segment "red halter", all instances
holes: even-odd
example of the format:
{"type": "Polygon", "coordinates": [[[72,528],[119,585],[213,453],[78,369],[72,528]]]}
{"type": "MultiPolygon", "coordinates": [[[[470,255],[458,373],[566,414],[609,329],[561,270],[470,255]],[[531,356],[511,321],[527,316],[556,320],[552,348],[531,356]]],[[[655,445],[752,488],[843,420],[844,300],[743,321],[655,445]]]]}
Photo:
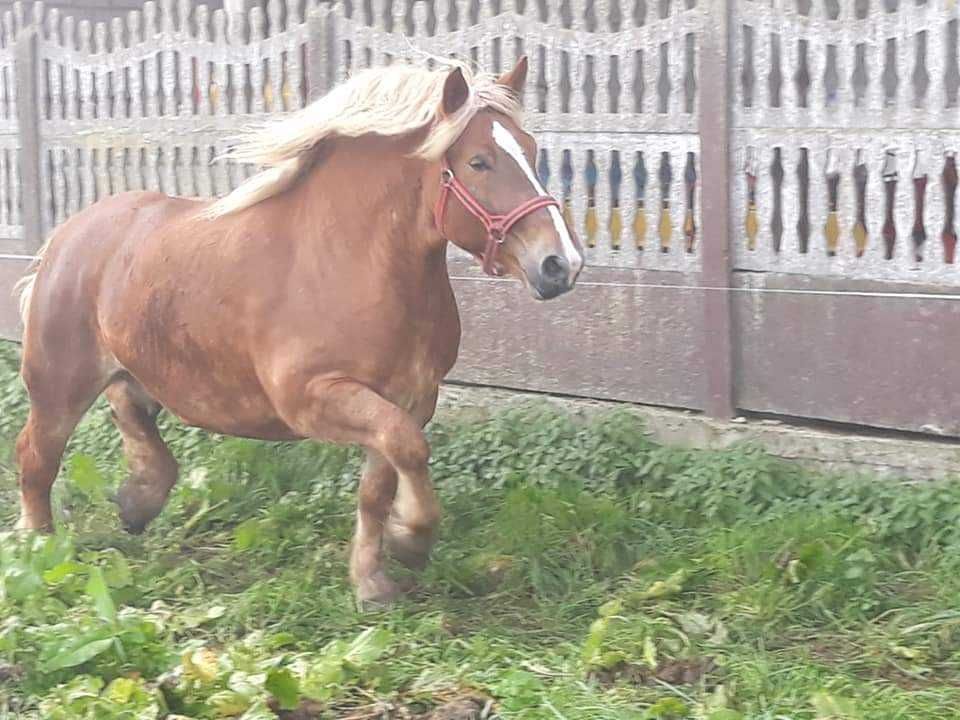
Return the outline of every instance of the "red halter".
{"type": "Polygon", "coordinates": [[[553,206],[560,208],[559,201],[548,195],[534,197],[522,203],[506,214],[491,214],[470,192],[466,187],[453,173],[445,160],[441,170],[441,191],[434,211],[435,223],[442,236],[447,237],[444,228],[444,219],[448,196],[452,193],[458,199],[465,209],[482,223],[487,233],[487,240],[484,252],[478,256],[482,263],[483,270],[489,275],[496,276],[500,274],[496,264],[496,257],[499,246],[502,245],[508,232],[519,220],[540,209],[553,206]]]}

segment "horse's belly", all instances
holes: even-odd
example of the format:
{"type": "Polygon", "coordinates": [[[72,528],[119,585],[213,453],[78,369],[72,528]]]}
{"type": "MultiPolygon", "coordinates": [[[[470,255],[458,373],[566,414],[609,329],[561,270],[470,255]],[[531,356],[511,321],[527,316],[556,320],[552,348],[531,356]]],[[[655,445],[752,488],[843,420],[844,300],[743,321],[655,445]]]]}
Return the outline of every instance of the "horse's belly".
{"type": "Polygon", "coordinates": [[[183,355],[184,347],[171,348],[165,341],[149,343],[111,343],[117,362],[143,386],[149,396],[187,424],[223,434],[273,440],[296,439],[296,434],[279,418],[250,364],[241,360],[237,352],[219,356],[213,354],[193,353],[188,357],[183,355]]]}
{"type": "Polygon", "coordinates": [[[196,398],[174,399],[166,403],[159,400],[167,409],[188,425],[227,435],[267,440],[288,440],[301,439],[276,414],[265,396],[261,398],[224,393],[207,400],[197,400],[196,398]]]}
{"type": "Polygon", "coordinates": [[[269,440],[289,440],[299,438],[277,415],[272,404],[254,379],[247,383],[220,384],[210,377],[196,377],[180,379],[173,377],[162,380],[145,380],[135,372],[131,371],[154,399],[186,424],[223,434],[269,440]]]}

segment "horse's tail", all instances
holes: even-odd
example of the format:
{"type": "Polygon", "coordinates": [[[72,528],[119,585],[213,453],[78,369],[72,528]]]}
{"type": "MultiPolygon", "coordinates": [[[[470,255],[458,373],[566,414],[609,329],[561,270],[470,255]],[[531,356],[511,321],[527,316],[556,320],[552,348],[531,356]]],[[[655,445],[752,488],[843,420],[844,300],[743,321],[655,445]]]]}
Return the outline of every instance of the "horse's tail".
{"type": "Polygon", "coordinates": [[[39,250],[33,260],[28,267],[27,272],[21,279],[16,282],[13,288],[13,295],[19,298],[19,310],[23,326],[26,327],[32,298],[40,263],[50,243],[49,238],[39,250]]]}

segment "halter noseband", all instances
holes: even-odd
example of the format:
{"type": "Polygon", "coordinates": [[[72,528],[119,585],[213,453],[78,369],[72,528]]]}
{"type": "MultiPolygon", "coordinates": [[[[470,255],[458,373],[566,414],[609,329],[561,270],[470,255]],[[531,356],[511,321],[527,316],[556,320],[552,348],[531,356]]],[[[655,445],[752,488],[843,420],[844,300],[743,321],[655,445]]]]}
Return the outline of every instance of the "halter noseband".
{"type": "Polygon", "coordinates": [[[507,234],[514,224],[528,215],[540,209],[550,207],[560,207],[559,202],[549,195],[540,195],[525,201],[506,214],[492,214],[481,204],[454,174],[448,163],[444,160],[441,171],[441,189],[434,212],[436,227],[445,238],[444,220],[448,197],[452,193],[467,211],[479,220],[486,230],[487,238],[485,249],[479,256],[484,272],[492,276],[498,276],[500,272],[496,264],[497,251],[504,242],[507,234]]]}

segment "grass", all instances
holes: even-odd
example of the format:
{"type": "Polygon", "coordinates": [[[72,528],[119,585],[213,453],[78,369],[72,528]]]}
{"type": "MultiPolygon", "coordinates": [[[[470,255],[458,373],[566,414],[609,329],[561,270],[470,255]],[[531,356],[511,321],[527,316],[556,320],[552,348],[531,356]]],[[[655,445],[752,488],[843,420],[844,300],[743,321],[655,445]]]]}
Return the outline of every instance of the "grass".
{"type": "MultiPolygon", "coordinates": [[[[389,612],[360,614],[353,603],[345,569],[359,456],[353,451],[311,444],[267,444],[216,437],[166,421],[165,433],[183,465],[183,477],[164,513],[144,536],[132,537],[121,532],[108,496],[124,473],[118,439],[104,407],[97,406],[77,433],[55,498],[61,531],[50,538],[0,534],[0,718],[111,719],[174,717],[311,718],[500,718],[919,719],[960,717],[960,482],[908,486],[869,478],[816,476],[745,446],[722,452],[697,452],[652,444],[635,416],[624,412],[583,419],[538,405],[438,423],[432,427],[433,471],[446,511],[440,544],[415,596],[389,612]]],[[[8,446],[24,417],[25,399],[15,375],[16,351],[8,346],[0,354],[0,436],[8,446]]],[[[15,477],[8,462],[0,478],[0,528],[11,527],[16,510],[15,477]]]]}

